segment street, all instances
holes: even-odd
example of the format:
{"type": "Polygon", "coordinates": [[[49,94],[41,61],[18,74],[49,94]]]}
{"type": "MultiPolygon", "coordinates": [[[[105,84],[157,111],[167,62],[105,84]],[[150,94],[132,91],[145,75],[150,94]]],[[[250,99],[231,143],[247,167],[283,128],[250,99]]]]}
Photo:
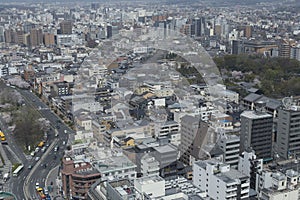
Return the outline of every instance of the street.
{"type": "MultiPolygon", "coordinates": [[[[66,146],[69,136],[73,131],[67,126],[63,123],[57,123],[62,120],[50,110],[48,106],[44,103],[36,96],[28,90],[24,90],[18,89],[18,90],[23,96],[25,101],[25,105],[30,106],[39,111],[42,117],[43,117],[50,121],[51,125],[51,129],[48,135],[47,144],[49,146],[45,152],[40,151],[33,157],[29,156],[25,156],[22,149],[16,144],[11,134],[7,134],[8,146],[12,151],[11,154],[15,154],[17,158],[24,164],[24,168],[17,177],[11,177],[7,183],[7,187],[11,190],[10,191],[16,195],[17,199],[36,199],[38,198],[35,187],[37,182],[42,187],[46,187],[45,182],[47,176],[50,170],[60,165],[61,159],[66,146]],[[59,151],[56,152],[53,150],[55,146],[60,146],[59,151]],[[55,128],[58,132],[58,137],[55,136],[55,128]],[[28,169],[29,164],[34,167],[32,169],[28,169]],[[39,157],[41,158],[37,161],[34,159],[39,157]],[[56,129],[58,125],[61,128],[56,129]],[[67,130],[67,133],[64,131],[67,130]]],[[[9,133],[5,125],[1,120],[0,124],[2,128],[5,133],[9,133]]]]}

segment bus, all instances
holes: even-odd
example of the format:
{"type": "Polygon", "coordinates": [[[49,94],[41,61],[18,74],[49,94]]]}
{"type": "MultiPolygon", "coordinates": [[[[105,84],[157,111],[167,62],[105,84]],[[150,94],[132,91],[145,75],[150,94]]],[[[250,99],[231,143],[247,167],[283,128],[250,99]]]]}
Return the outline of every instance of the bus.
{"type": "Polygon", "coordinates": [[[0,133],[0,137],[2,137],[0,138],[5,137],[5,135],[1,130],[0,133]]]}
{"type": "Polygon", "coordinates": [[[13,176],[18,176],[19,175],[21,171],[24,167],[25,166],[21,165],[17,167],[13,172],[13,176]]]}
{"type": "Polygon", "coordinates": [[[0,135],[1,141],[3,144],[7,144],[6,138],[4,133],[1,131],[0,130],[0,135]]]}

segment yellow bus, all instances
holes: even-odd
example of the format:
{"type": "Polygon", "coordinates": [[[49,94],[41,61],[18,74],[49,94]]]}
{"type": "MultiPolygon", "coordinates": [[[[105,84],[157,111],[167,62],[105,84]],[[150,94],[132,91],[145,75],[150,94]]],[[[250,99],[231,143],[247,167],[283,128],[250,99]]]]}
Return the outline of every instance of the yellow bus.
{"type": "Polygon", "coordinates": [[[5,137],[5,135],[1,130],[0,133],[0,137],[2,137],[0,138],[5,137]]]}

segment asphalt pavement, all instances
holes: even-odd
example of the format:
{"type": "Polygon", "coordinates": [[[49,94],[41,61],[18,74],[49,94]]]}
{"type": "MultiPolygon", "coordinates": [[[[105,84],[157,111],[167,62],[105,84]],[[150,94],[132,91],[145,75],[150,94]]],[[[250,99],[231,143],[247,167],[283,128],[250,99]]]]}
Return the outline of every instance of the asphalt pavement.
{"type": "Polygon", "coordinates": [[[46,178],[50,171],[61,164],[61,159],[63,156],[64,151],[66,147],[63,143],[68,141],[69,137],[69,134],[74,135],[72,130],[62,122],[60,118],[51,111],[48,106],[44,103],[33,93],[28,90],[24,90],[18,89],[18,90],[24,98],[25,102],[25,105],[30,106],[38,110],[42,117],[43,117],[50,121],[52,128],[48,135],[48,141],[49,146],[45,153],[40,151],[33,157],[26,157],[23,152],[16,144],[12,138],[8,138],[9,143],[8,144],[19,159],[23,162],[24,168],[21,172],[18,177],[12,177],[8,184],[8,186],[11,190],[17,197],[18,200],[29,199],[38,199],[37,192],[36,194],[35,184],[38,183],[43,187],[45,187],[46,178]],[[54,151],[54,146],[60,146],[59,151],[54,151]],[[55,130],[58,126],[57,132],[59,133],[57,137],[55,137],[55,130]],[[28,169],[29,165],[33,166],[33,169],[28,169]],[[41,159],[36,160],[37,156],[41,159]],[[67,133],[64,133],[66,129],[67,133]],[[30,173],[32,171],[35,173],[30,173]]]}

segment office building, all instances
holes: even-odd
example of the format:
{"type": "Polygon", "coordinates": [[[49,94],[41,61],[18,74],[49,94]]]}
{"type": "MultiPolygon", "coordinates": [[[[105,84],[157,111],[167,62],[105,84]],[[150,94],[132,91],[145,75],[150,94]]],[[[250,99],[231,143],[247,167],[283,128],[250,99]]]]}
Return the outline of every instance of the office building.
{"type": "Polygon", "coordinates": [[[257,111],[244,111],[241,115],[241,122],[240,145],[240,154],[249,148],[252,148],[255,152],[258,158],[263,158],[265,162],[272,158],[272,144],[273,116],[269,114],[263,112],[257,111]]]}
{"type": "Polygon", "coordinates": [[[35,47],[43,44],[43,34],[41,29],[31,29],[30,34],[30,45],[31,47],[35,47]]]}
{"type": "Polygon", "coordinates": [[[72,21],[66,20],[65,20],[61,22],[60,25],[60,33],[63,34],[68,34],[66,35],[72,34],[72,28],[73,24],[72,21]]]}
{"type": "Polygon", "coordinates": [[[50,33],[44,33],[44,42],[45,46],[50,46],[55,45],[55,38],[54,34],[50,33]]]}
{"type": "Polygon", "coordinates": [[[276,146],[276,154],[277,152],[280,157],[287,159],[291,156],[295,157],[299,157],[300,155],[300,107],[298,106],[293,106],[289,108],[283,108],[279,110],[278,117],[277,129],[276,146]]]}

